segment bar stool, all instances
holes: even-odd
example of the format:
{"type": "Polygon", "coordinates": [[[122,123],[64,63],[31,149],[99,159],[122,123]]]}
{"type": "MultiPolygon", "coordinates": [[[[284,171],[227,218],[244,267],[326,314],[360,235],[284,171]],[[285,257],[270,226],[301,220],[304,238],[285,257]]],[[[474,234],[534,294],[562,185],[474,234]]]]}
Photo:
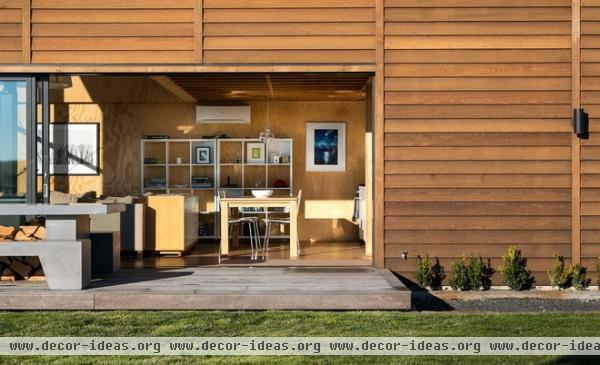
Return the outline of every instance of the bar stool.
{"type": "MultiPolygon", "coordinates": [[[[251,255],[251,260],[258,260],[258,254],[262,247],[258,222],[258,217],[242,217],[232,218],[229,216],[229,212],[221,212],[221,214],[227,214],[229,230],[229,237],[231,237],[232,230],[234,225],[239,224],[241,229],[247,223],[250,235],[251,255]]],[[[218,192],[219,201],[222,198],[226,198],[226,193],[223,189],[218,192]]],[[[219,248],[218,261],[220,265],[222,258],[221,247],[219,244],[219,248]]]]}
{"type": "MultiPolygon", "coordinates": [[[[270,237],[270,231],[272,223],[279,224],[291,224],[291,218],[266,218],[262,220],[265,222],[265,235],[263,249],[263,255],[265,258],[267,253],[270,237]]],[[[300,209],[302,194],[302,190],[299,190],[296,203],[296,217],[298,216],[300,209]]],[[[300,255],[300,245],[299,236],[297,233],[296,238],[296,242],[298,255],[300,255]]]]}

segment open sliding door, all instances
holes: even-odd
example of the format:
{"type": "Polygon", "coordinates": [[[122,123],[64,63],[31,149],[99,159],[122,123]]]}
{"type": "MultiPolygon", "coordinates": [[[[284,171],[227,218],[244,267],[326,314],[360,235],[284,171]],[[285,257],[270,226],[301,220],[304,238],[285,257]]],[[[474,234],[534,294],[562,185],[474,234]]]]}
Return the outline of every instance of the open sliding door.
{"type": "Polygon", "coordinates": [[[35,202],[36,183],[35,120],[35,83],[33,78],[0,77],[0,202],[35,202]]]}

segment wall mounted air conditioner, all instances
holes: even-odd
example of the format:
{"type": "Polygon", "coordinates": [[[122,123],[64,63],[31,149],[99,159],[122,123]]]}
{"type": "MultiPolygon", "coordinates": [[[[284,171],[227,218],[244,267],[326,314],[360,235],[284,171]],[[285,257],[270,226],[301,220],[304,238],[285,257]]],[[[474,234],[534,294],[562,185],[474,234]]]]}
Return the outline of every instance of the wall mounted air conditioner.
{"type": "Polygon", "coordinates": [[[198,105],[196,108],[196,123],[201,124],[250,124],[251,113],[251,109],[249,105],[241,106],[206,106],[198,105]]]}

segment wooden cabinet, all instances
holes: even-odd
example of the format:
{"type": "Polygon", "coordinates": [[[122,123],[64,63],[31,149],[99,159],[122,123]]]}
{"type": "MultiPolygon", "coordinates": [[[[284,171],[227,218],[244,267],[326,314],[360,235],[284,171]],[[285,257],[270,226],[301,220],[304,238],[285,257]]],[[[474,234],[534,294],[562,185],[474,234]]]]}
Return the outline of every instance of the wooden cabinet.
{"type": "Polygon", "coordinates": [[[147,215],[153,224],[148,225],[152,231],[150,236],[146,243],[147,245],[146,250],[181,253],[191,247],[197,239],[198,233],[198,197],[194,195],[157,195],[148,197],[148,206],[147,215]]]}

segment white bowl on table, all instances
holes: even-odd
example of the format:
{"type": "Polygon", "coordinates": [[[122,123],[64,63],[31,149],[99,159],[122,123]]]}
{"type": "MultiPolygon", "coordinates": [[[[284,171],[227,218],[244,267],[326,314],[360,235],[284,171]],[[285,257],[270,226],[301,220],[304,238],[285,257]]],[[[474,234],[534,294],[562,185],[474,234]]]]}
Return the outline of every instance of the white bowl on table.
{"type": "Polygon", "coordinates": [[[269,197],[273,194],[273,190],[268,190],[263,189],[259,190],[252,190],[251,192],[254,197],[259,198],[264,198],[269,197]]]}

